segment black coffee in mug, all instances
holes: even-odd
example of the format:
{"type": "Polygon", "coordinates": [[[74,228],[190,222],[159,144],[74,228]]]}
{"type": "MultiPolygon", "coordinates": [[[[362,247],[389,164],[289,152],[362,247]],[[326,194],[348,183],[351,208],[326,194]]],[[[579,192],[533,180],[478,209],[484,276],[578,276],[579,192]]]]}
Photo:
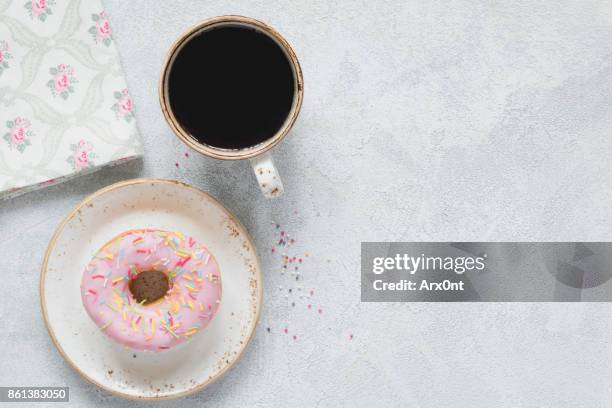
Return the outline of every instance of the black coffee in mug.
{"type": "Polygon", "coordinates": [[[295,80],[292,65],[282,48],[269,36],[254,28],[238,25],[223,25],[205,30],[187,39],[175,55],[168,74],[168,101],[173,114],[182,127],[202,144],[225,149],[242,149],[257,145],[271,138],[279,131],[290,114],[295,93],[295,80]]]}

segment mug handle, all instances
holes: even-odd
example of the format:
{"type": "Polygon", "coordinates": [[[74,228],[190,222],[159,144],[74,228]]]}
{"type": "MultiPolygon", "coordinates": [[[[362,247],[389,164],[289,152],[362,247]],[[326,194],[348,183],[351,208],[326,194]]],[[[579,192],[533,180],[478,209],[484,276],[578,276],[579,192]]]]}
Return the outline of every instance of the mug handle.
{"type": "Polygon", "coordinates": [[[284,190],[282,182],[273,160],[272,156],[268,151],[251,159],[250,159],[257,181],[265,198],[273,198],[278,197],[283,194],[284,190]]]}

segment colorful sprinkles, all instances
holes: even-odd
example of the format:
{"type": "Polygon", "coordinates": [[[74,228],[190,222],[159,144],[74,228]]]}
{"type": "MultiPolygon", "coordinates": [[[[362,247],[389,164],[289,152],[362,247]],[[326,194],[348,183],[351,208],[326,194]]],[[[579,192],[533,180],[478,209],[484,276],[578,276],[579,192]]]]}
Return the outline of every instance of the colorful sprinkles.
{"type": "MultiPolygon", "coordinates": [[[[296,239],[278,223],[272,223],[275,230],[275,235],[270,246],[270,253],[274,260],[277,260],[279,264],[279,273],[284,285],[278,285],[278,292],[282,294],[286,302],[287,307],[289,312],[303,315],[307,313],[314,318],[320,318],[317,315],[323,315],[323,307],[316,304],[315,290],[306,288],[303,273],[311,256],[309,252],[299,248],[296,239]],[[316,316],[312,313],[316,311],[316,316]]],[[[301,338],[299,333],[297,333],[295,328],[291,328],[289,324],[286,323],[281,330],[284,334],[291,336],[289,338],[296,341],[301,338]]],[[[272,327],[266,327],[267,334],[274,332],[272,327]]],[[[350,341],[353,338],[351,333],[350,341]]]]}

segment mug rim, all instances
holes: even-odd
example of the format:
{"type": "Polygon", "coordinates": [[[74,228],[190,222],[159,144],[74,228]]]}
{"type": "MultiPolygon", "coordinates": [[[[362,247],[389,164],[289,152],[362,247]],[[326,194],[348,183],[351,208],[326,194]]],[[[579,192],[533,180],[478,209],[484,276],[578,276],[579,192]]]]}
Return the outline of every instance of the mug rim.
{"type": "Polygon", "coordinates": [[[238,160],[252,158],[267,152],[283,140],[293,126],[301,109],[303,98],[303,77],[301,68],[296,55],[289,43],[274,29],[265,23],[250,17],[235,15],[224,15],[206,19],[194,25],[181,34],[170,47],[166,55],[159,81],[158,90],[161,109],[167,122],[175,135],[187,145],[200,153],[213,158],[227,160],[238,160]],[[186,130],[182,127],[172,111],[169,103],[167,82],[171,67],[178,50],[194,35],[216,25],[230,25],[232,24],[245,25],[255,28],[267,35],[276,42],[288,58],[294,74],[294,96],[290,112],[282,126],[273,136],[256,145],[240,149],[228,149],[215,147],[199,142],[186,130]]]}

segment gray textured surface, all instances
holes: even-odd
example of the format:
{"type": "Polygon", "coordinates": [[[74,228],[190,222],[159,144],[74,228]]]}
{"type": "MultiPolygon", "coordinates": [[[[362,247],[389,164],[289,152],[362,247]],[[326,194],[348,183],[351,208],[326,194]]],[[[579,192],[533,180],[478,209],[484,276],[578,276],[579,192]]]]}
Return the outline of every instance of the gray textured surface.
{"type": "Polygon", "coordinates": [[[225,378],[201,393],[157,406],[364,406],[608,406],[612,397],[612,317],[610,304],[359,304],[359,242],[365,240],[612,240],[612,183],[610,177],[612,150],[612,7],[605,2],[345,1],[285,2],[107,1],[106,6],[121,54],[146,149],[144,164],[129,164],[0,204],[2,291],[0,297],[0,385],[69,385],[73,405],[142,406],[110,396],[86,383],[66,365],[49,340],[39,311],[37,282],[42,255],[54,228],[71,207],[91,192],[112,182],[138,176],[160,176],[185,180],[213,193],[240,217],[259,245],[265,270],[265,308],[256,337],[243,359],[225,378]],[[292,134],[276,151],[287,192],[280,200],[264,201],[246,163],[220,162],[194,155],[184,158],[185,147],[170,133],[157,104],[157,80],[165,51],[180,32],[205,17],[229,13],[249,15],[271,23],[294,45],[305,73],[305,98],[302,114],[292,134]],[[269,249],[277,233],[270,221],[278,221],[297,241],[293,249],[312,253],[302,268],[304,288],[315,288],[312,304],[323,309],[321,315],[306,308],[307,301],[294,295],[284,298],[292,279],[279,273],[280,261],[269,249]]]}

